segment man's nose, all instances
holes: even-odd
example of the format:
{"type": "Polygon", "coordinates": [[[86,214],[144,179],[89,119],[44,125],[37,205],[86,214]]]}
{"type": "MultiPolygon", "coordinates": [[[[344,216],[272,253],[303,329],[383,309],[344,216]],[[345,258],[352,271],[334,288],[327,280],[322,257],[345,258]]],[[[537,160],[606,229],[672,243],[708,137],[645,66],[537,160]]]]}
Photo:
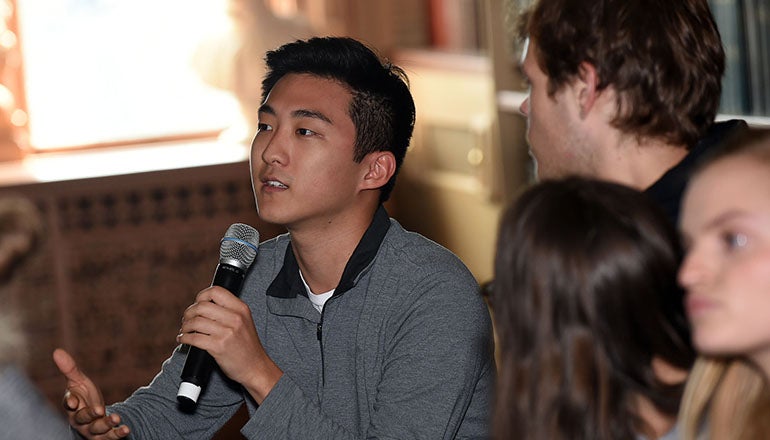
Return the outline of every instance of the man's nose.
{"type": "Polygon", "coordinates": [[[522,102],[519,107],[519,110],[521,114],[528,117],[529,113],[529,96],[522,101],[522,102]]]}

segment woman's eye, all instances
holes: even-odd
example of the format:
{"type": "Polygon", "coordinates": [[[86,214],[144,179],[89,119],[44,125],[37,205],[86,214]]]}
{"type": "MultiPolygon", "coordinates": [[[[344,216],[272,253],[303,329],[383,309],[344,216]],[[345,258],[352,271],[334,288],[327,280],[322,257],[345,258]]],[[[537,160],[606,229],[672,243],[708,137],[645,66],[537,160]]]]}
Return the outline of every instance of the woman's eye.
{"type": "Polygon", "coordinates": [[[723,239],[728,249],[737,249],[745,247],[748,241],[747,235],[740,233],[734,233],[730,232],[723,235],[723,239]]]}
{"type": "Polygon", "coordinates": [[[267,131],[271,130],[273,128],[269,125],[264,123],[258,123],[257,127],[258,131],[258,132],[267,131]]]}

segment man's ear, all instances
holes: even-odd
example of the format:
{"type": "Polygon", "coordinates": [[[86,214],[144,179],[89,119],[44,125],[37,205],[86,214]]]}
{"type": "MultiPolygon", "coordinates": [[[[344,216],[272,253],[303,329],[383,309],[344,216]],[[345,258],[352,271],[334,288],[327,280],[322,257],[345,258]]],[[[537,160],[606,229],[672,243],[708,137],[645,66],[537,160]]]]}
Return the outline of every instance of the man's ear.
{"type": "Polygon", "coordinates": [[[580,111],[580,116],[582,120],[593,108],[600,94],[598,88],[599,78],[595,66],[587,62],[582,62],[578,69],[578,76],[575,80],[575,93],[577,98],[580,111]]]}
{"type": "Polygon", "coordinates": [[[366,173],[362,181],[362,189],[376,189],[385,185],[396,172],[396,160],[392,152],[388,151],[378,151],[367,154],[363,161],[367,164],[366,173]]]}

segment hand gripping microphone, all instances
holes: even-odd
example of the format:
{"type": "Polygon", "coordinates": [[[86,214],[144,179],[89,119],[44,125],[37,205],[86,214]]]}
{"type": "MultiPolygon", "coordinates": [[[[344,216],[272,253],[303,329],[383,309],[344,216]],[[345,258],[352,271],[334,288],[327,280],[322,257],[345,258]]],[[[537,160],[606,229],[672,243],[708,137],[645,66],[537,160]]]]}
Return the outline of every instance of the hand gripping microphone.
{"type": "MultiPolygon", "coordinates": [[[[235,223],[228,228],[220,243],[220,259],[211,285],[223,287],[238,297],[242,287],[246,272],[256,258],[259,239],[259,234],[257,230],[247,224],[235,223]]],[[[212,356],[204,350],[190,346],[181,376],[182,382],[177,393],[177,400],[184,408],[192,408],[197,404],[197,400],[203,387],[207,384],[215,362],[212,356]]]]}

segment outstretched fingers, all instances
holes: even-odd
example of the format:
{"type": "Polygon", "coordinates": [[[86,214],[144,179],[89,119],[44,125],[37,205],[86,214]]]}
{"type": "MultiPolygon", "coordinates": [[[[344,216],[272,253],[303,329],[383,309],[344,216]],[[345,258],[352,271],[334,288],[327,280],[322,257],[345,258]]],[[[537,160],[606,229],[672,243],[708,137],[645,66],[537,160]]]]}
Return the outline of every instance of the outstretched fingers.
{"type": "Polygon", "coordinates": [[[67,385],[62,403],[67,413],[71,426],[86,438],[97,440],[115,440],[126,437],[129,433],[129,428],[121,423],[121,417],[115,413],[107,415],[101,393],[94,383],[80,370],[71,355],[62,349],[56,349],[53,354],[54,361],[61,372],[67,380],[67,385]]]}

